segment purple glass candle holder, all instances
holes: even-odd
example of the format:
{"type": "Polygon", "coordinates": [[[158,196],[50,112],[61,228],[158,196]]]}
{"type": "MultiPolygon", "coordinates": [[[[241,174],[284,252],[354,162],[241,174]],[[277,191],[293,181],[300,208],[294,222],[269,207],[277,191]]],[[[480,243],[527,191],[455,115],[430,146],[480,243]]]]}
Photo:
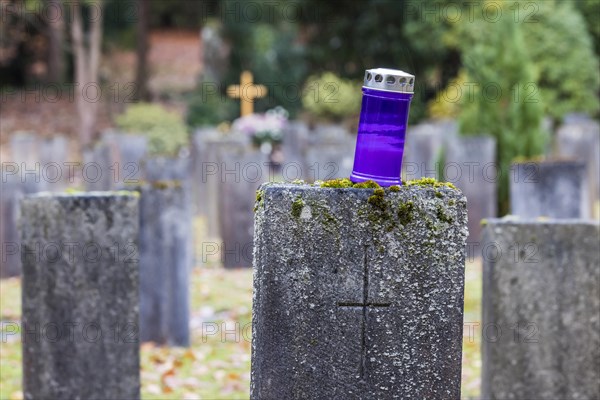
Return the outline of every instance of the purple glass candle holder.
{"type": "Polygon", "coordinates": [[[405,138],[409,109],[414,89],[414,76],[399,70],[378,68],[366,71],[364,82],[362,104],[356,145],[353,171],[350,178],[353,182],[360,182],[372,180],[382,186],[401,185],[401,170],[405,138]]]}

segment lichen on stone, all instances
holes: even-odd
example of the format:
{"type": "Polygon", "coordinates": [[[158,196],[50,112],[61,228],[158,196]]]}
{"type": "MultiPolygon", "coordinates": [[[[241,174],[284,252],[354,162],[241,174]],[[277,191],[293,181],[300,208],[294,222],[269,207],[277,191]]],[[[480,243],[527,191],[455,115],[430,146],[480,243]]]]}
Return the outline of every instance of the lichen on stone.
{"type": "Polygon", "coordinates": [[[388,188],[390,192],[399,192],[400,190],[400,186],[396,185],[393,185],[388,188]]]}
{"type": "Polygon", "coordinates": [[[304,202],[301,197],[298,197],[293,201],[291,209],[292,216],[296,217],[294,218],[299,218],[302,212],[305,203],[304,202]]]}
{"type": "Polygon", "coordinates": [[[338,179],[333,179],[325,181],[323,181],[320,185],[320,187],[327,188],[348,188],[353,187],[353,184],[351,180],[347,178],[342,178],[338,179]]]}
{"type": "Polygon", "coordinates": [[[367,180],[367,181],[357,183],[352,186],[352,187],[357,188],[371,188],[375,189],[380,188],[382,187],[377,183],[376,182],[371,180],[367,180]]]}
{"type": "Polygon", "coordinates": [[[405,226],[413,220],[414,203],[411,201],[406,202],[400,205],[397,213],[400,223],[405,226]]]}
{"type": "Polygon", "coordinates": [[[436,213],[437,217],[439,220],[444,222],[451,223],[453,222],[453,218],[447,214],[443,207],[443,206],[438,204],[436,209],[436,213]]]}
{"type": "Polygon", "coordinates": [[[383,211],[385,210],[387,206],[384,199],[385,192],[383,188],[379,187],[380,188],[375,189],[373,195],[368,198],[368,203],[378,208],[383,211]]]}
{"type": "Polygon", "coordinates": [[[254,208],[254,212],[258,211],[259,207],[263,205],[264,203],[264,190],[258,189],[256,192],[256,200],[254,208]]]}
{"type": "Polygon", "coordinates": [[[425,177],[419,179],[411,180],[406,183],[407,186],[421,186],[423,187],[428,186],[436,188],[443,187],[447,187],[456,190],[458,189],[451,183],[447,182],[442,182],[438,181],[434,178],[429,177],[425,177]]]}

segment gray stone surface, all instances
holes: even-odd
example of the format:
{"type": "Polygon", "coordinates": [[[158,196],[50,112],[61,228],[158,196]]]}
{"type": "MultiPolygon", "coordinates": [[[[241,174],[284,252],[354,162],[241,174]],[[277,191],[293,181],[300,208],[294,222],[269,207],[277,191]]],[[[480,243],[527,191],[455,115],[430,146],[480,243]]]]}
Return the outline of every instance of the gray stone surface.
{"type": "Polygon", "coordinates": [[[114,186],[114,180],[113,171],[109,170],[112,164],[112,156],[110,146],[105,143],[98,142],[90,149],[84,150],[83,158],[82,177],[86,191],[100,191],[111,190],[114,186]]]}
{"type": "Polygon", "coordinates": [[[457,124],[453,121],[449,120],[447,121],[427,122],[412,126],[408,125],[405,141],[402,170],[402,178],[406,181],[426,177],[435,177],[440,178],[437,175],[444,152],[445,144],[457,136],[457,124]]]}
{"type": "Polygon", "coordinates": [[[256,191],[262,182],[268,179],[269,171],[266,164],[268,160],[267,156],[258,150],[223,151],[222,161],[230,173],[223,176],[219,193],[219,222],[222,241],[221,250],[221,259],[225,268],[252,267],[253,238],[254,228],[254,215],[253,210],[256,197],[256,191]]]}
{"type": "Polygon", "coordinates": [[[510,174],[510,200],[511,214],[524,218],[548,217],[553,218],[590,218],[591,208],[589,204],[589,187],[585,176],[586,172],[585,163],[577,161],[546,161],[544,162],[532,162],[512,164],[510,174]]]}
{"type": "Polygon", "coordinates": [[[2,179],[0,182],[0,241],[1,245],[0,270],[0,277],[4,278],[20,275],[21,271],[20,248],[20,240],[17,228],[17,223],[19,212],[19,201],[24,196],[23,189],[24,189],[19,176],[2,171],[2,179]]]}
{"type": "Polygon", "coordinates": [[[140,188],[140,237],[139,241],[140,257],[140,340],[145,341],[153,341],[157,343],[180,346],[189,346],[190,339],[189,326],[189,274],[193,265],[192,244],[192,216],[187,194],[178,181],[162,181],[158,183],[145,185],[140,188]]]}
{"type": "Polygon", "coordinates": [[[20,222],[22,244],[23,282],[22,292],[23,392],[26,399],[140,399],[138,320],[139,309],[137,244],[138,228],[138,199],[134,195],[95,192],[75,195],[51,195],[43,193],[26,198],[21,202],[22,218],[20,222]]]}
{"type": "Polygon", "coordinates": [[[484,232],[483,307],[483,362],[482,393],[484,399],[541,399],[545,400],[568,399],[599,399],[600,395],[600,258],[598,247],[600,236],[600,227],[597,222],[577,220],[514,221],[506,220],[489,220],[484,232]]]}
{"type": "Polygon", "coordinates": [[[144,160],[147,155],[148,147],[148,137],[141,135],[128,134],[114,131],[107,131],[103,133],[102,140],[110,149],[110,154],[112,169],[112,187],[120,189],[127,185],[131,185],[140,184],[143,176],[144,164],[144,160]]]}
{"type": "Polygon", "coordinates": [[[481,238],[481,220],[485,218],[492,218],[497,216],[497,174],[498,170],[496,160],[496,141],[493,137],[479,136],[475,137],[459,137],[449,140],[445,155],[444,180],[452,183],[458,187],[468,199],[468,223],[469,233],[468,242],[479,242],[481,238]]]}
{"type": "Polygon", "coordinates": [[[296,179],[308,179],[308,167],[306,159],[306,155],[309,145],[309,129],[306,123],[302,121],[290,121],[287,126],[285,133],[283,137],[282,149],[284,161],[281,170],[283,180],[290,182],[296,179]]]}
{"type": "Polygon", "coordinates": [[[584,161],[586,165],[586,179],[589,185],[590,203],[593,207],[600,199],[600,125],[595,121],[592,120],[588,121],[581,121],[577,123],[567,124],[558,129],[557,134],[557,148],[559,156],[567,158],[584,161]]]}
{"type": "Polygon", "coordinates": [[[10,142],[10,146],[12,161],[17,164],[18,172],[17,174],[23,193],[28,194],[35,193],[41,190],[43,185],[41,173],[40,154],[40,140],[36,134],[31,132],[18,132],[11,137],[10,142]]]}
{"type": "Polygon", "coordinates": [[[235,166],[228,166],[222,159],[223,152],[232,150],[237,151],[241,151],[248,148],[249,144],[247,138],[240,135],[232,135],[207,138],[204,142],[204,150],[201,163],[196,166],[200,168],[200,174],[198,184],[202,185],[201,191],[205,194],[203,198],[205,202],[207,233],[208,237],[212,239],[220,237],[219,210],[220,195],[221,187],[224,181],[224,175],[235,166]]]}
{"type": "Polygon", "coordinates": [[[327,180],[337,178],[348,178],[352,172],[354,160],[355,144],[355,138],[348,137],[346,142],[335,145],[316,145],[309,148],[306,155],[307,167],[306,179],[311,182],[318,180],[327,180]]]}
{"type": "Polygon", "coordinates": [[[63,191],[68,185],[70,179],[69,172],[69,167],[65,163],[75,161],[69,159],[69,140],[64,136],[57,135],[40,141],[39,152],[42,178],[41,187],[42,191],[51,191],[56,192],[63,191]]]}
{"type": "Polygon", "coordinates": [[[464,273],[466,229],[466,198],[458,191],[447,188],[407,186],[396,192],[386,190],[383,198],[374,195],[374,189],[330,189],[290,184],[262,185],[255,220],[253,326],[251,399],[460,399],[464,273]]]}

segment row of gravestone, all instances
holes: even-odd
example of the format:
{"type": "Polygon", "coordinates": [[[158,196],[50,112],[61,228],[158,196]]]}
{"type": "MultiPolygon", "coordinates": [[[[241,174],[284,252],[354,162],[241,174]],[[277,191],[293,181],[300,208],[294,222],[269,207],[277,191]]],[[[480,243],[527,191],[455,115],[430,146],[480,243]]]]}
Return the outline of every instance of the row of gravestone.
{"type": "MultiPolygon", "coordinates": [[[[295,121],[290,123],[282,145],[284,160],[275,173],[268,156],[250,145],[247,137],[235,134],[224,136],[211,129],[201,130],[194,134],[191,145],[192,158],[146,158],[147,141],[144,137],[105,132],[100,143],[85,155],[85,168],[79,171],[88,190],[118,189],[145,179],[150,181],[176,179],[183,185],[188,199],[193,198],[195,211],[206,216],[207,236],[199,246],[201,259],[205,260],[208,252],[219,254],[225,267],[249,267],[252,261],[253,215],[255,192],[260,182],[271,180],[292,181],[299,178],[308,181],[349,176],[352,169],[355,138],[341,126],[331,125],[317,126],[312,132],[303,122],[295,121]]],[[[530,163],[514,166],[511,172],[511,214],[525,217],[540,216],[563,218],[588,218],[592,207],[598,200],[599,139],[598,124],[587,120],[578,120],[563,126],[558,132],[558,151],[566,158],[578,157],[578,161],[554,163],[530,163]]],[[[481,235],[480,220],[497,216],[497,188],[498,174],[495,139],[488,137],[459,137],[454,122],[420,124],[408,129],[403,169],[403,180],[437,175],[441,171],[445,179],[456,184],[469,199],[469,243],[477,242],[481,235]]],[[[41,190],[65,188],[65,178],[72,178],[73,169],[63,168],[63,180],[48,187],[48,182],[31,172],[15,183],[14,175],[6,181],[3,167],[3,184],[6,188],[2,203],[3,225],[1,230],[4,243],[15,243],[17,199],[24,194],[41,190]]],[[[30,165],[42,160],[41,175],[51,175],[52,168],[43,165],[67,159],[66,154],[54,154],[65,149],[64,138],[44,143],[48,150],[39,152],[31,135],[16,135],[11,144],[14,159],[30,165]]],[[[18,258],[10,248],[3,248],[2,269],[4,276],[18,274],[18,258]]]]}
{"type": "MultiPolygon", "coordinates": [[[[249,267],[251,263],[251,247],[253,231],[252,212],[257,185],[262,181],[271,180],[292,181],[300,179],[308,182],[349,176],[353,165],[355,137],[342,127],[334,125],[321,125],[312,130],[303,122],[295,121],[290,123],[282,144],[283,160],[276,173],[266,155],[248,145],[247,137],[234,135],[224,136],[211,129],[199,130],[193,137],[193,177],[197,212],[206,216],[209,238],[223,238],[222,259],[226,267],[249,267]]],[[[562,127],[557,133],[560,162],[514,164],[510,172],[511,202],[512,214],[524,217],[541,216],[560,218],[590,218],[593,205],[599,200],[598,189],[599,139],[598,124],[587,120],[573,122],[562,127]]],[[[481,220],[497,216],[497,188],[501,175],[496,159],[496,140],[487,136],[463,137],[457,135],[457,125],[451,121],[434,123],[425,123],[410,127],[407,135],[403,165],[403,180],[442,176],[445,180],[453,183],[465,193],[469,202],[469,243],[475,243],[481,239],[481,220]]]]}
{"type": "MultiPolygon", "coordinates": [[[[467,202],[463,194],[448,187],[409,186],[397,192],[385,191],[384,210],[369,200],[374,195],[373,189],[344,189],[342,191],[297,184],[272,184],[261,187],[262,201],[257,202],[256,222],[251,399],[292,398],[460,399],[463,326],[469,326],[468,337],[483,335],[482,394],[484,399],[590,399],[600,397],[600,253],[596,250],[600,238],[599,222],[559,220],[490,220],[484,230],[483,319],[475,334],[472,325],[463,325],[465,243],[467,238],[467,202]],[[386,215],[385,209],[404,210],[386,215]]],[[[137,285],[142,286],[145,273],[138,263],[136,242],[140,234],[138,200],[129,192],[35,195],[23,200],[23,327],[24,398],[140,398],[137,285]],[[57,243],[95,244],[96,252],[91,254],[82,245],[64,253],[57,243]]]]}
{"type": "Polygon", "coordinates": [[[63,192],[71,183],[85,186],[92,192],[100,190],[131,190],[140,193],[139,212],[139,236],[137,242],[139,246],[140,284],[140,337],[144,340],[181,345],[189,345],[188,308],[188,291],[189,275],[193,265],[193,237],[190,181],[185,158],[145,158],[147,144],[144,137],[115,134],[109,131],[102,139],[85,157],[85,163],[70,162],[67,139],[59,138],[41,141],[35,134],[17,134],[11,142],[12,161],[3,164],[1,206],[2,224],[0,228],[2,245],[2,277],[20,275],[24,248],[18,235],[17,229],[20,213],[20,200],[27,195],[39,192],[63,192]]]}

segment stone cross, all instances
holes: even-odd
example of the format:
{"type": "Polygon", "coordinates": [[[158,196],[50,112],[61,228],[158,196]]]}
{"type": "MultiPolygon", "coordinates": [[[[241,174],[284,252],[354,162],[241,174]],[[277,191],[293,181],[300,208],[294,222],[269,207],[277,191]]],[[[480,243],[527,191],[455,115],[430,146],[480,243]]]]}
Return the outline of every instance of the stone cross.
{"type": "Polygon", "coordinates": [[[369,307],[389,307],[391,303],[383,303],[371,302],[368,300],[369,278],[367,260],[367,252],[368,246],[365,250],[363,265],[363,279],[362,302],[338,302],[338,307],[344,307],[359,308],[362,310],[361,333],[361,344],[362,350],[361,354],[360,375],[361,379],[364,379],[366,367],[365,363],[367,355],[367,335],[366,337],[367,329],[367,313],[369,307]]]}
{"type": "Polygon", "coordinates": [[[242,117],[253,113],[253,105],[254,99],[265,97],[267,93],[267,88],[263,85],[253,85],[253,74],[249,71],[242,71],[240,78],[240,85],[232,85],[227,88],[228,95],[233,98],[240,98],[241,106],[241,115],[242,117]]]}

